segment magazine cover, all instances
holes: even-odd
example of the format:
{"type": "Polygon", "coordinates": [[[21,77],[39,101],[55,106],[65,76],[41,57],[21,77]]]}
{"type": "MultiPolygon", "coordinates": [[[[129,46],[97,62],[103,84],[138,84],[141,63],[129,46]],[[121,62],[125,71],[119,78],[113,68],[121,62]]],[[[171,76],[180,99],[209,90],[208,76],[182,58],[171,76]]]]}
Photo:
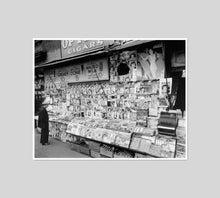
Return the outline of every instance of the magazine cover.
{"type": "Polygon", "coordinates": [[[159,94],[161,97],[165,97],[169,94],[171,94],[172,88],[172,78],[162,78],[164,79],[160,79],[159,94]]]}
{"type": "Polygon", "coordinates": [[[138,80],[150,80],[164,78],[165,70],[165,64],[163,58],[162,53],[159,53],[152,49],[148,49],[148,47],[146,50],[140,53],[138,53],[138,60],[140,71],[138,74],[139,74],[137,77],[138,80]]]}

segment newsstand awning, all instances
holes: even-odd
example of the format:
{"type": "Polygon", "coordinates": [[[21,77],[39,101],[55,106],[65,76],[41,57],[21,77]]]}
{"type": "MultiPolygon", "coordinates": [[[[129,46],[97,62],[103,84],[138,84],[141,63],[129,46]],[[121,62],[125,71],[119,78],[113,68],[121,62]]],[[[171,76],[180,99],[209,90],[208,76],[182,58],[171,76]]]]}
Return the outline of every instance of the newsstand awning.
{"type": "Polygon", "coordinates": [[[35,69],[40,68],[42,68],[56,65],[62,63],[64,63],[70,61],[79,59],[84,58],[91,56],[104,54],[113,51],[122,50],[128,48],[136,46],[143,44],[145,44],[156,40],[133,40],[135,41],[130,41],[124,44],[123,44],[116,46],[111,46],[113,47],[108,46],[104,46],[98,49],[94,49],[94,50],[87,53],[81,54],[77,56],[74,56],[69,58],[61,59],[50,62],[35,66],[35,69]]]}
{"type": "Polygon", "coordinates": [[[103,49],[99,49],[97,52],[97,49],[93,51],[88,52],[90,53],[83,54],[76,56],[68,58],[62,59],[57,60],[50,62],[35,66],[35,69],[40,68],[42,68],[56,65],[62,63],[64,63],[70,61],[79,59],[84,58],[91,56],[104,54],[108,52],[108,49],[105,47],[101,48],[103,49]]]}

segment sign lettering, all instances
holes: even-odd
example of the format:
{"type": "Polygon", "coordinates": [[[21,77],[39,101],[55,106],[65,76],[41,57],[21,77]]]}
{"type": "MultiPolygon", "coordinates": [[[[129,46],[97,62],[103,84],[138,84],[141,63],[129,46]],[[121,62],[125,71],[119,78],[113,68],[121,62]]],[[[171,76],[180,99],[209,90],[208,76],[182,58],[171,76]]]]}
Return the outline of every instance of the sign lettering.
{"type": "Polygon", "coordinates": [[[83,82],[94,81],[103,80],[107,80],[109,79],[109,75],[108,64],[107,59],[100,59],[89,62],[85,62],[77,65],[68,66],[63,68],[59,68],[55,69],[55,75],[53,79],[53,80],[57,82],[61,81],[65,81],[66,83],[83,82]]]}
{"type": "Polygon", "coordinates": [[[104,47],[104,41],[102,40],[62,40],[61,42],[62,58],[65,58],[78,55],[81,54],[87,53],[100,48],[104,47]]]}

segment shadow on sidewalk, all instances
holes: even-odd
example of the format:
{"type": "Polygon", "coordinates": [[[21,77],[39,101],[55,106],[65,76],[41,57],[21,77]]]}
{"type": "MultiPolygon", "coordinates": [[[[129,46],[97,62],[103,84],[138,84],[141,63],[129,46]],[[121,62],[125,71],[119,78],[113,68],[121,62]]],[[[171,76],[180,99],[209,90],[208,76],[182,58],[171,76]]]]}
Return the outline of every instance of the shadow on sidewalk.
{"type": "Polygon", "coordinates": [[[40,134],[35,131],[35,150],[34,157],[37,158],[76,158],[91,158],[91,157],[71,150],[71,144],[62,142],[53,138],[49,137],[49,140],[50,144],[48,145],[44,145],[44,146],[40,144],[40,134]]]}

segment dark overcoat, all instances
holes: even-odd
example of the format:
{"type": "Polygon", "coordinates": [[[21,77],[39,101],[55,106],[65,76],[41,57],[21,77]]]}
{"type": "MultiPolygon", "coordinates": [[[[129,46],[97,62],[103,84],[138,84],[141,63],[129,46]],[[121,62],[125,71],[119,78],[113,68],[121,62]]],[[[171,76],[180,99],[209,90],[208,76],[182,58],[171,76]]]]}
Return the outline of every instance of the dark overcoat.
{"type": "Polygon", "coordinates": [[[41,127],[41,136],[40,143],[43,144],[48,143],[49,131],[49,118],[47,110],[44,108],[43,107],[39,113],[38,126],[40,129],[41,127]]]}

